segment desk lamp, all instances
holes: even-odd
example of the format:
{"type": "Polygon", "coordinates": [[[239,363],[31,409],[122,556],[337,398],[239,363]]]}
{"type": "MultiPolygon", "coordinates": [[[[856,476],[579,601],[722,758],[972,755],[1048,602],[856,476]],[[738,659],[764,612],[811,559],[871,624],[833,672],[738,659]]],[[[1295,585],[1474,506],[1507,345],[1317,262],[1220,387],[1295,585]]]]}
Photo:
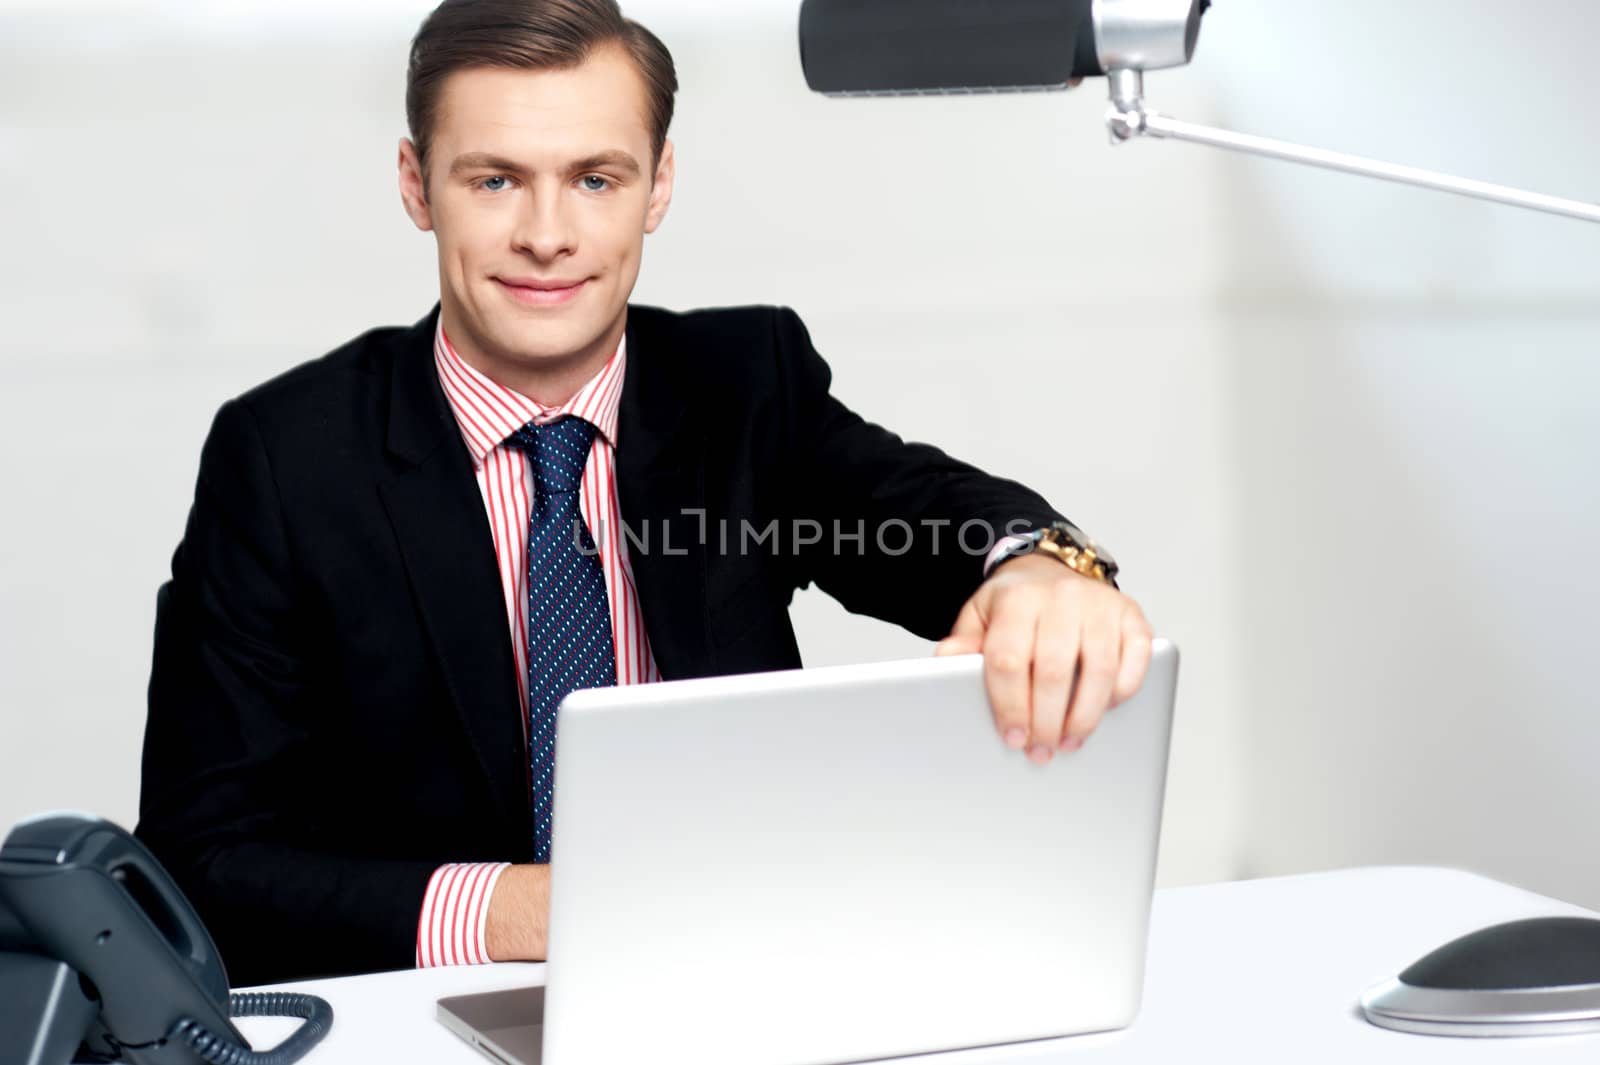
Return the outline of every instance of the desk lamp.
{"type": "Polygon", "coordinates": [[[799,30],[802,67],[810,89],[831,96],[929,95],[1063,90],[1085,77],[1106,77],[1111,103],[1107,119],[1113,145],[1143,137],[1180,140],[1389,180],[1600,223],[1600,205],[1538,194],[1509,187],[1180,121],[1145,106],[1144,72],[1186,65],[1194,57],[1202,18],[1211,0],[802,0],[799,30]]]}
{"type": "MultiPolygon", "coordinates": [[[[1184,122],[1149,109],[1144,102],[1144,73],[1190,63],[1210,0],[802,0],[798,39],[805,78],[813,91],[838,97],[1023,92],[1067,89],[1085,77],[1106,77],[1111,103],[1107,119],[1113,145],[1143,137],[1181,140],[1394,181],[1600,223],[1600,206],[1184,122]]],[[[1504,1036],[1600,1031],[1600,919],[1549,917],[1501,924],[1469,934],[1439,948],[1361,997],[1363,1015],[1375,1025],[1422,1034],[1504,1036]]]]}

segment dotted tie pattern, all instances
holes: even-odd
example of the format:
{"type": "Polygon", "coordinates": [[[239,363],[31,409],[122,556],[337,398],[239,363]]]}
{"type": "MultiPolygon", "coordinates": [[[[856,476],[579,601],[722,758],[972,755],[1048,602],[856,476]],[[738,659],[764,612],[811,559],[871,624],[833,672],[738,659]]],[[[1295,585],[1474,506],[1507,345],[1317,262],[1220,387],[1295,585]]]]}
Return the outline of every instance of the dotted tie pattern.
{"type": "Polygon", "coordinates": [[[564,697],[573,690],[616,685],[614,641],[604,577],[591,533],[583,523],[578,501],[579,481],[597,429],[591,423],[570,416],[542,426],[529,422],[507,439],[528,453],[535,476],[535,496],[530,521],[527,562],[529,739],[536,863],[550,861],[557,708],[564,697]]]}

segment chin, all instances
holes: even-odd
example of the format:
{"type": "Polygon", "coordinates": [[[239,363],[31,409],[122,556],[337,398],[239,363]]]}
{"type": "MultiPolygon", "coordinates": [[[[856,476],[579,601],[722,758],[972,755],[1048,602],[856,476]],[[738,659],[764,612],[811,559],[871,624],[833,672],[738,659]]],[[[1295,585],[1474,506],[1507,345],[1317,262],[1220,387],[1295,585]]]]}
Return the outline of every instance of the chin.
{"type": "Polygon", "coordinates": [[[526,320],[509,323],[501,333],[507,349],[525,358],[539,360],[556,360],[572,356],[595,342],[604,331],[603,325],[588,321],[566,321],[552,317],[530,321],[526,320]]]}

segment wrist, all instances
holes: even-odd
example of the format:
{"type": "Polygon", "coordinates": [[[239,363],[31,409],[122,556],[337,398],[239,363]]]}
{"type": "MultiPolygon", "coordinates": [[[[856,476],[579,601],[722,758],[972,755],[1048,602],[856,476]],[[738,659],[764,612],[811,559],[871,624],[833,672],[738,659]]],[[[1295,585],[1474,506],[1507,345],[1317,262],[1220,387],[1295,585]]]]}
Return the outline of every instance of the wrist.
{"type": "Polygon", "coordinates": [[[496,884],[485,921],[485,947],[491,961],[544,961],[548,952],[548,914],[550,887],[549,865],[523,864],[507,868],[496,884]]]}
{"type": "Polygon", "coordinates": [[[1079,575],[1117,588],[1118,565],[1109,553],[1069,521],[1057,520],[1050,525],[1007,543],[1003,541],[1004,549],[996,552],[989,565],[991,571],[1008,560],[1025,556],[1037,556],[1051,561],[1079,575]]]}
{"type": "Polygon", "coordinates": [[[997,575],[1003,571],[1010,574],[1038,572],[1052,578],[1077,576],[1087,580],[1093,580],[1062,565],[1059,561],[1040,553],[1028,552],[1009,554],[997,563],[990,576],[997,575]]]}

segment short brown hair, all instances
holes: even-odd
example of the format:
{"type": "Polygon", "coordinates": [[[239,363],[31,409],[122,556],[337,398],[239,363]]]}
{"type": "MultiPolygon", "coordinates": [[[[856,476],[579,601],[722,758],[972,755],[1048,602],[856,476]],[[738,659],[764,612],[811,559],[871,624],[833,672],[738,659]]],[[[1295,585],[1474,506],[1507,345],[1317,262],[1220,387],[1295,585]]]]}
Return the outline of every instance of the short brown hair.
{"type": "Polygon", "coordinates": [[[651,31],[623,16],[616,0],[444,0],[424,21],[412,43],[407,73],[406,114],[426,190],[429,149],[443,84],[451,74],[468,68],[491,67],[532,70],[569,68],[581,64],[596,46],[614,42],[627,50],[646,84],[652,140],[652,169],[659,160],[673,113],[677,79],[671,53],[651,31]]]}

